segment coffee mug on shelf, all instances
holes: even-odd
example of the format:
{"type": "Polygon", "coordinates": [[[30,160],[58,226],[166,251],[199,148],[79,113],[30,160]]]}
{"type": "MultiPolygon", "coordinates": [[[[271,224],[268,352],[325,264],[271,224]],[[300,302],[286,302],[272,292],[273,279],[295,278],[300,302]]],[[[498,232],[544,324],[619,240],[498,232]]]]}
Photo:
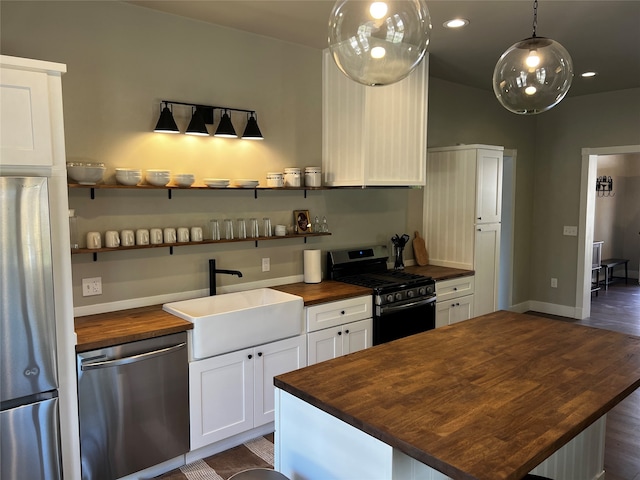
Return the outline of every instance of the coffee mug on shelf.
{"type": "Polygon", "coordinates": [[[105,234],[105,244],[107,248],[116,248],[120,246],[120,239],[119,232],[115,231],[107,231],[105,234]]]}
{"type": "Polygon", "coordinates": [[[121,245],[124,246],[131,246],[135,245],[135,238],[134,231],[132,230],[127,229],[121,231],[121,245]]]}
{"type": "Polygon", "coordinates": [[[177,238],[176,235],[176,230],[175,228],[167,227],[169,228],[164,228],[163,235],[164,243],[176,243],[177,238]]]}
{"type": "Polygon", "coordinates": [[[185,227],[179,227],[177,230],[177,241],[182,243],[189,242],[189,229],[185,227]]]}
{"type": "Polygon", "coordinates": [[[158,228],[152,228],[150,231],[149,239],[151,244],[162,244],[163,242],[163,236],[162,229],[158,228]]]}
{"type": "Polygon", "coordinates": [[[203,231],[201,227],[191,227],[190,232],[191,241],[198,242],[203,240],[203,231]]]}
{"type": "Polygon", "coordinates": [[[87,248],[90,249],[99,249],[102,247],[101,236],[100,232],[88,232],[86,236],[87,244],[87,248]]]}
{"type": "Polygon", "coordinates": [[[148,229],[140,229],[136,230],[136,245],[148,245],[150,240],[149,236],[150,234],[148,229]]]}

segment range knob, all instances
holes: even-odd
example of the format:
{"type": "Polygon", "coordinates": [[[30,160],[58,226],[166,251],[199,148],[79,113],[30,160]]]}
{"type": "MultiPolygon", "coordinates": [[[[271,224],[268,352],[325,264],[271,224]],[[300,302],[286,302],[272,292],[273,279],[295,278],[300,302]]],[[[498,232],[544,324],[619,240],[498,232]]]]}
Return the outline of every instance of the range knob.
{"type": "Polygon", "coordinates": [[[402,300],[402,294],[401,292],[397,292],[395,295],[395,300],[400,301],[398,300],[402,300]]]}
{"type": "Polygon", "coordinates": [[[393,294],[390,294],[386,295],[386,301],[389,302],[393,302],[394,298],[394,295],[393,294]]]}
{"type": "Polygon", "coordinates": [[[407,293],[407,297],[409,298],[413,298],[415,296],[415,292],[413,290],[409,290],[407,293]]]}
{"type": "Polygon", "coordinates": [[[421,287],[418,289],[419,295],[424,296],[426,295],[427,291],[427,287],[421,287]]]}

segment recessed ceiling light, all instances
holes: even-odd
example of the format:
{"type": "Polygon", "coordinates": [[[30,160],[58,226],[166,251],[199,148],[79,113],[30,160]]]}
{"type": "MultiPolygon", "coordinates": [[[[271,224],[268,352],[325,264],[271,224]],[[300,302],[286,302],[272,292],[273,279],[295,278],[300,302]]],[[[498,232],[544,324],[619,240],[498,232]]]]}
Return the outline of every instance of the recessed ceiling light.
{"type": "Polygon", "coordinates": [[[581,77],[586,78],[588,78],[593,77],[597,75],[597,73],[592,71],[588,71],[581,74],[581,77]]]}
{"type": "Polygon", "coordinates": [[[445,22],[444,22],[443,26],[447,28],[460,28],[465,26],[469,24],[469,20],[461,18],[455,18],[457,19],[452,19],[445,22]]]}

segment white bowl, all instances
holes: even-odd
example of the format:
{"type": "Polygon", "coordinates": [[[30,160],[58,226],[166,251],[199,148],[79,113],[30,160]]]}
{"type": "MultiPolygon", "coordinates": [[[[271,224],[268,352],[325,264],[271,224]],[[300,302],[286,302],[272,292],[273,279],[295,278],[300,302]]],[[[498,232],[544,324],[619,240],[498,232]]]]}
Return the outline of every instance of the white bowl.
{"type": "Polygon", "coordinates": [[[138,184],[142,179],[142,174],[141,169],[129,168],[116,168],[115,178],[117,183],[123,185],[130,186],[134,186],[138,184]]]}
{"type": "Polygon", "coordinates": [[[67,170],[68,176],[79,184],[84,185],[93,185],[102,180],[106,167],[102,164],[83,164],[71,163],[67,165],[67,170]]]}
{"type": "Polygon", "coordinates": [[[145,176],[147,183],[148,183],[154,186],[164,186],[168,184],[170,180],[170,170],[147,170],[145,176]]]}
{"type": "Polygon", "coordinates": [[[233,184],[238,187],[245,188],[252,188],[258,186],[259,182],[258,180],[250,179],[235,179],[234,181],[233,179],[233,184]]]}
{"type": "Polygon", "coordinates": [[[207,186],[212,188],[216,187],[220,188],[227,187],[230,183],[229,179],[209,178],[204,178],[203,181],[207,186]]]}
{"type": "Polygon", "coordinates": [[[193,174],[176,174],[173,176],[173,180],[176,185],[184,188],[189,187],[194,183],[195,179],[195,175],[193,174]]]}

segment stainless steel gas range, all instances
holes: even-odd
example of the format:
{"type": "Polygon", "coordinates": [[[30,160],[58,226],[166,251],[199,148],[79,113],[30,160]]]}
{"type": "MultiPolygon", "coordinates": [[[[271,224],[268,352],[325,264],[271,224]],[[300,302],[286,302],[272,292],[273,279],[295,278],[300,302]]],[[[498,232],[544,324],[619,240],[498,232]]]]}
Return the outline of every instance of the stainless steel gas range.
{"type": "Polygon", "coordinates": [[[387,267],[388,254],[386,245],[377,245],[352,249],[329,251],[327,255],[327,271],[330,278],[337,281],[362,286],[373,289],[373,346],[435,328],[435,281],[430,277],[406,273],[402,270],[392,270],[387,267]]]}

